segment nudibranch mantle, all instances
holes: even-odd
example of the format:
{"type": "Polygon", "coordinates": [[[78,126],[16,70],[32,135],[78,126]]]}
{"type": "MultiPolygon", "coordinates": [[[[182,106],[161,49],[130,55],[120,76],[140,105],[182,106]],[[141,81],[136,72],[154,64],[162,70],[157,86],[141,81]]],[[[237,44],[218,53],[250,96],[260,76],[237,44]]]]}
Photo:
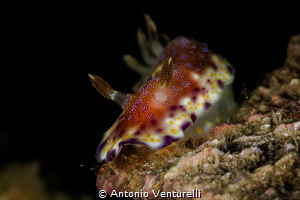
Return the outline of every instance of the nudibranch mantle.
{"type": "Polygon", "coordinates": [[[139,88],[136,93],[128,96],[122,105],[123,111],[112,126],[105,134],[96,151],[96,158],[98,162],[109,161],[113,155],[117,156],[123,145],[145,145],[151,148],[162,148],[167,146],[176,141],[185,137],[200,137],[213,126],[220,123],[228,118],[229,110],[233,108],[232,91],[231,84],[234,78],[234,68],[222,57],[208,50],[206,45],[195,40],[182,37],[177,37],[169,43],[163,51],[152,73],[152,77],[139,88]]]}

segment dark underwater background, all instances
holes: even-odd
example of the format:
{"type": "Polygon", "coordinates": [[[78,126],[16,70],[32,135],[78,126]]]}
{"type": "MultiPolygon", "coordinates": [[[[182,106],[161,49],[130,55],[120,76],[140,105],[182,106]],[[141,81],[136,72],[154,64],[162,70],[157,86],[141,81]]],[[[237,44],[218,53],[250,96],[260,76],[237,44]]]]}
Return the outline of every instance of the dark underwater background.
{"type": "Polygon", "coordinates": [[[126,66],[121,57],[125,54],[130,54],[140,59],[136,36],[137,27],[146,30],[143,14],[148,14],[155,22],[159,31],[173,38],[179,35],[189,37],[208,44],[209,49],[222,55],[232,64],[236,71],[236,77],[233,85],[236,98],[240,102],[241,91],[246,88],[249,92],[261,81],[266,73],[283,65],[286,55],[286,49],[290,36],[299,33],[300,27],[297,23],[297,12],[293,10],[293,5],[278,6],[276,9],[259,5],[225,8],[220,12],[215,9],[216,5],[199,7],[195,5],[182,2],[182,4],[163,7],[159,5],[148,6],[149,1],[146,5],[124,6],[117,4],[112,6],[102,5],[70,5],[38,5],[10,6],[2,19],[2,33],[0,51],[1,60],[0,87],[1,106],[0,135],[0,168],[9,163],[25,163],[36,160],[41,164],[41,176],[48,181],[49,192],[59,190],[75,197],[85,194],[91,195],[94,199],[98,199],[94,172],[89,169],[96,166],[95,151],[103,133],[112,125],[122,110],[118,105],[101,96],[92,86],[87,75],[89,73],[101,76],[115,89],[122,92],[132,92],[132,87],[139,78],[139,75],[126,66]]]}

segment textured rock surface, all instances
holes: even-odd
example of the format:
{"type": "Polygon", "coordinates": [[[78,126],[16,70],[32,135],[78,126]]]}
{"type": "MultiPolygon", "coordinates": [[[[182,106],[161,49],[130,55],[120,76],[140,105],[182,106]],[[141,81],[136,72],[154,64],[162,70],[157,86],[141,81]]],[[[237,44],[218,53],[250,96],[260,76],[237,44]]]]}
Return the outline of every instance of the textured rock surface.
{"type": "Polygon", "coordinates": [[[148,192],[150,198],[156,197],[151,190],[168,192],[173,191],[183,191],[190,192],[194,189],[201,190],[202,198],[207,199],[300,199],[300,167],[299,155],[300,133],[300,35],[292,37],[288,46],[286,62],[283,67],[275,70],[267,75],[263,83],[251,93],[232,115],[229,124],[224,124],[214,128],[206,137],[196,141],[178,142],[171,146],[155,151],[142,147],[137,148],[130,146],[123,148],[118,158],[101,166],[97,174],[97,186],[99,190],[103,189],[108,192],[117,191],[148,192]]]}

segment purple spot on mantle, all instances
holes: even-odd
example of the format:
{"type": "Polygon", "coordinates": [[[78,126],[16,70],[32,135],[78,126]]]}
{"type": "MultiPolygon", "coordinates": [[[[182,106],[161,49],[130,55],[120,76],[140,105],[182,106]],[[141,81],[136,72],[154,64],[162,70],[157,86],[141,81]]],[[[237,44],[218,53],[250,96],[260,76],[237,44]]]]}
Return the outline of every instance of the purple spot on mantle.
{"type": "Polygon", "coordinates": [[[169,145],[173,142],[177,141],[181,138],[175,138],[171,136],[167,136],[169,135],[163,137],[163,143],[161,147],[161,148],[164,147],[168,146],[169,145]]]}
{"type": "Polygon", "coordinates": [[[197,118],[196,114],[194,113],[191,114],[191,118],[193,122],[194,124],[197,118]]]}
{"type": "Polygon", "coordinates": [[[181,127],[182,131],[184,131],[190,126],[191,122],[185,122],[181,127]]]}
{"type": "Polygon", "coordinates": [[[140,131],[137,131],[133,134],[135,135],[139,135],[140,133],[140,131]]]}
{"type": "Polygon", "coordinates": [[[207,102],[205,102],[204,105],[205,110],[206,110],[211,107],[211,103],[207,102]]]}
{"type": "Polygon", "coordinates": [[[234,69],[232,66],[228,65],[227,67],[228,73],[229,71],[232,75],[233,74],[235,70],[234,69]]]}
{"type": "Polygon", "coordinates": [[[170,109],[171,111],[175,111],[177,108],[177,106],[171,106],[170,109]]]}
{"type": "Polygon", "coordinates": [[[214,71],[217,71],[218,68],[217,67],[215,64],[212,64],[212,67],[214,71]]]}
{"type": "Polygon", "coordinates": [[[201,87],[203,88],[200,88],[200,93],[203,94],[207,93],[207,91],[205,87],[201,87]]]}
{"type": "Polygon", "coordinates": [[[185,107],[182,105],[179,106],[179,107],[182,111],[186,111],[185,107]]]}
{"type": "Polygon", "coordinates": [[[152,119],[151,122],[152,125],[156,125],[157,124],[157,120],[156,119],[152,119]]]}
{"type": "Polygon", "coordinates": [[[163,129],[159,128],[155,130],[158,132],[162,132],[162,130],[163,129]]]}
{"type": "Polygon", "coordinates": [[[224,87],[224,82],[219,79],[218,78],[217,83],[219,86],[219,87],[223,89],[224,87]]]}

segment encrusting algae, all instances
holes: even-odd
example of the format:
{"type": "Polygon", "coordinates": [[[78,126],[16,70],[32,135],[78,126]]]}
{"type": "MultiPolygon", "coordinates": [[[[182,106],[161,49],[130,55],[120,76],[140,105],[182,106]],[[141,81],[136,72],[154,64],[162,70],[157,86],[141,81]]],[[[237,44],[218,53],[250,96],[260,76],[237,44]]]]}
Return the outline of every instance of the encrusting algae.
{"type": "Polygon", "coordinates": [[[215,199],[300,199],[300,164],[299,155],[300,131],[300,34],[292,37],[288,46],[287,58],[283,66],[268,74],[262,84],[250,94],[246,100],[238,106],[235,112],[231,112],[230,124],[222,124],[214,127],[203,137],[196,139],[180,140],[166,147],[159,149],[151,149],[145,146],[137,146],[125,145],[115,159],[99,166],[96,183],[98,190],[104,190],[109,194],[124,194],[130,191],[134,199],[162,199],[170,194],[167,199],[181,199],[184,192],[190,192],[192,196],[183,196],[189,199],[194,198],[215,199]]]}

